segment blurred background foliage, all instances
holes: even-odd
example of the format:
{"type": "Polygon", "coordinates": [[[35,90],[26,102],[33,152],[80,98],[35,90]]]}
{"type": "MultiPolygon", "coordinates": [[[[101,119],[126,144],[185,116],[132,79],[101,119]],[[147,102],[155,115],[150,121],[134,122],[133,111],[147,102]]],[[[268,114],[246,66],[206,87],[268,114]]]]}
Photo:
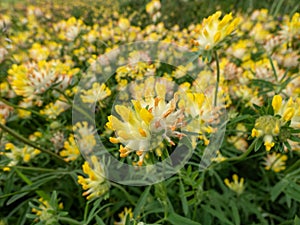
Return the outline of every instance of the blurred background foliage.
{"type": "MultiPolygon", "coordinates": [[[[191,24],[200,22],[205,17],[209,16],[217,10],[221,10],[223,13],[227,13],[231,12],[235,13],[239,12],[248,14],[252,13],[255,9],[259,9],[264,8],[268,9],[270,14],[280,19],[283,14],[291,16],[296,12],[300,11],[300,0],[218,0],[161,0],[162,8],[161,7],[162,18],[159,20],[164,23],[167,28],[173,27],[174,25],[178,25],[182,28],[184,28],[191,24]]],[[[77,18],[85,18],[85,22],[88,24],[94,14],[88,6],[92,5],[100,10],[106,9],[106,10],[111,12],[103,12],[103,15],[111,15],[112,11],[119,13],[126,17],[131,18],[132,25],[140,26],[142,28],[152,23],[145,11],[145,5],[151,1],[149,0],[113,0],[109,1],[103,0],[88,0],[84,1],[60,0],[52,0],[48,1],[44,0],[1,0],[0,6],[9,5],[14,7],[21,3],[27,2],[36,5],[56,3],[67,6],[72,10],[71,14],[77,18]],[[84,2],[89,4],[78,4],[78,2],[84,2]]],[[[63,10],[55,12],[58,14],[63,13],[63,10]]]]}

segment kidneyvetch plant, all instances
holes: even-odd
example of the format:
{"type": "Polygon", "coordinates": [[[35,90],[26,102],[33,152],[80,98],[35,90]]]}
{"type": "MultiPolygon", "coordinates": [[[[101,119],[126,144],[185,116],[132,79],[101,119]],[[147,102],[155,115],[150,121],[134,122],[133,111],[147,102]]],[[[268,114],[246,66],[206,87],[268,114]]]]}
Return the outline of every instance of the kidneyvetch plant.
{"type": "MultiPolygon", "coordinates": [[[[86,2],[78,1],[68,4],[56,1],[33,4],[29,1],[15,2],[1,1],[0,32],[0,224],[96,224],[115,225],[170,224],[175,225],[224,224],[300,224],[300,62],[300,16],[296,7],[290,15],[279,15],[281,3],[266,9],[253,10],[247,14],[239,11],[226,14],[218,11],[201,20],[197,18],[187,18],[188,25],[165,23],[173,18],[171,10],[169,15],[165,13],[165,1],[154,0],[145,2],[141,11],[136,11],[131,2],[106,1],[86,2]],[[169,159],[177,148],[188,145],[192,152],[187,161],[177,173],[161,182],[145,186],[123,185],[109,179],[109,160],[97,152],[99,138],[109,154],[122,163],[132,165],[136,172],[169,159]],[[175,67],[167,62],[180,62],[185,53],[162,47],[157,58],[145,51],[129,49],[126,59],[118,56],[118,49],[126,43],[153,41],[162,45],[179,46],[190,54],[189,61],[175,67]],[[84,104],[94,109],[94,115],[90,115],[80,106],[72,103],[76,96],[84,104]],[[219,132],[222,121],[225,120],[224,138],[220,138],[217,145],[213,137],[219,132]],[[100,74],[112,74],[110,80],[92,79],[93,72],[100,74]],[[72,123],[72,111],[78,113],[83,120],[72,123]],[[204,166],[200,163],[207,155],[207,149],[213,152],[204,166]],[[83,88],[78,86],[83,77],[90,78],[83,88]],[[118,67],[113,71],[112,62],[118,67]]],[[[144,175],[151,174],[150,168],[144,175]]]]}

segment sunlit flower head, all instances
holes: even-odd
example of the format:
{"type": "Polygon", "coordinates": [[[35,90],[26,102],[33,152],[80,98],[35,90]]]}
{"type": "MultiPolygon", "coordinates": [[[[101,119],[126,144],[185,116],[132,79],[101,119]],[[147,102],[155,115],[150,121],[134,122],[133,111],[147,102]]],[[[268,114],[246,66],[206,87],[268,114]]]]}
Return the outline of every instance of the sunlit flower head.
{"type": "Polygon", "coordinates": [[[99,102],[100,104],[100,106],[105,106],[100,102],[112,94],[110,90],[104,83],[102,84],[95,82],[94,84],[93,82],[92,88],[87,90],[81,90],[81,94],[82,93],[80,96],[83,102],[86,103],[92,103],[99,102]]]}
{"type": "Polygon", "coordinates": [[[46,107],[39,112],[43,115],[47,115],[49,119],[55,119],[63,112],[71,106],[66,103],[62,101],[58,100],[53,103],[54,102],[52,102],[45,106],[46,107]]]}
{"type": "Polygon", "coordinates": [[[220,21],[219,17],[220,18],[222,13],[218,10],[217,12],[207,18],[203,19],[202,25],[199,31],[199,35],[198,39],[193,41],[193,43],[201,49],[204,50],[210,50],[212,49],[222,41],[226,37],[232,33],[236,28],[238,24],[239,20],[238,18],[234,19],[232,17],[231,12],[230,14],[226,14],[220,21]]]}
{"type": "Polygon", "coordinates": [[[41,198],[37,201],[40,203],[36,208],[32,208],[32,212],[34,213],[38,216],[38,220],[45,223],[50,223],[50,221],[52,221],[51,225],[52,223],[57,221],[55,217],[55,213],[58,209],[59,210],[63,209],[63,203],[59,203],[58,205],[51,205],[49,201],[45,200],[42,198],[41,198]]]}
{"type": "Polygon", "coordinates": [[[85,26],[82,20],[78,19],[77,19],[74,17],[70,17],[69,19],[65,21],[63,20],[56,24],[54,24],[54,29],[57,33],[58,31],[58,37],[62,40],[70,41],[74,41],[77,38],[81,31],[85,29],[85,26]]]}
{"type": "Polygon", "coordinates": [[[94,134],[95,136],[96,131],[94,127],[89,125],[86,121],[82,122],[78,122],[73,126],[74,134],[75,132],[74,136],[76,140],[80,151],[89,152],[91,152],[95,146],[96,144],[96,140],[94,134]]]}
{"type": "Polygon", "coordinates": [[[67,162],[76,160],[80,154],[80,152],[74,138],[74,135],[71,134],[68,139],[68,140],[64,142],[64,149],[60,152],[60,156],[64,157],[64,160],[67,161],[67,162]]]}
{"type": "Polygon", "coordinates": [[[228,187],[233,191],[237,193],[237,195],[238,195],[242,194],[245,188],[244,185],[244,178],[241,178],[239,181],[239,178],[237,174],[234,174],[232,177],[233,181],[230,182],[228,178],[225,179],[224,182],[226,185],[228,187]]]}
{"type": "Polygon", "coordinates": [[[265,115],[267,116],[262,116],[258,118],[255,122],[255,125],[253,129],[252,128],[252,132],[251,136],[253,137],[257,137],[258,138],[263,137],[265,147],[266,151],[270,151],[273,146],[274,148],[275,142],[273,141],[273,137],[279,135],[281,126],[281,122],[279,118],[269,115],[265,115]]]}
{"type": "Polygon", "coordinates": [[[279,172],[283,170],[285,170],[286,166],[285,165],[285,161],[289,158],[285,155],[281,155],[283,154],[273,152],[272,154],[268,154],[265,159],[264,163],[266,171],[267,170],[273,170],[275,172],[279,172]]]}
{"type": "Polygon", "coordinates": [[[91,159],[91,165],[87,162],[84,163],[82,167],[84,173],[89,177],[85,178],[82,175],[78,176],[78,183],[83,186],[81,187],[86,191],[82,194],[89,200],[94,199],[106,195],[110,188],[110,183],[106,180],[105,175],[105,171],[103,166],[98,160],[96,156],[92,156],[91,159]]]}
{"type": "Polygon", "coordinates": [[[125,210],[118,214],[118,215],[120,219],[120,221],[118,222],[114,222],[114,225],[124,225],[126,224],[127,216],[130,219],[134,218],[133,217],[133,213],[131,208],[124,207],[126,208],[123,209],[125,210]]]}
{"type": "MultiPolygon", "coordinates": [[[[108,119],[107,127],[115,131],[116,137],[111,137],[110,140],[113,143],[121,143],[120,148],[120,157],[126,157],[129,153],[134,152],[139,156],[139,160],[138,165],[142,165],[146,154],[148,152],[154,147],[155,147],[163,140],[165,140],[172,145],[176,145],[171,139],[175,137],[179,138],[183,135],[177,130],[182,126],[183,118],[183,110],[177,109],[176,106],[178,100],[178,96],[176,93],[169,99],[171,100],[166,99],[167,94],[166,87],[163,82],[156,82],[152,87],[151,94],[155,89],[155,94],[144,95],[144,98],[140,98],[140,96],[136,95],[137,99],[131,101],[133,107],[122,105],[116,105],[115,110],[118,116],[110,115],[108,119]]],[[[152,86],[148,86],[144,91],[150,90],[152,86]]]]}
{"type": "Polygon", "coordinates": [[[216,157],[211,158],[212,163],[213,162],[217,162],[217,163],[225,161],[227,158],[223,156],[219,150],[218,149],[216,157]]]}
{"type": "Polygon", "coordinates": [[[50,52],[48,48],[38,43],[34,43],[29,51],[30,55],[31,58],[37,61],[47,60],[47,59],[50,54],[50,52]]]}
{"type": "Polygon", "coordinates": [[[40,150],[34,149],[33,147],[25,145],[26,146],[20,147],[16,146],[13,144],[9,142],[10,143],[6,143],[5,148],[6,152],[4,152],[4,155],[11,160],[4,169],[5,171],[9,171],[11,167],[16,165],[20,162],[28,163],[30,160],[40,153],[40,150]]]}
{"type": "Polygon", "coordinates": [[[40,61],[37,63],[35,62],[19,65],[14,64],[8,72],[10,84],[17,95],[22,96],[28,99],[36,99],[38,95],[43,93],[56,84],[56,88],[64,90],[71,81],[73,75],[79,71],[76,69],[71,69],[68,65],[64,64],[59,61],[52,61],[48,62],[44,61],[40,61]]]}
{"type": "Polygon", "coordinates": [[[299,39],[300,35],[300,16],[299,12],[295,12],[290,21],[287,21],[283,24],[282,29],[280,32],[280,34],[285,40],[290,41],[294,38],[297,39],[299,39]]]}
{"type": "Polygon", "coordinates": [[[160,0],[153,0],[147,4],[146,7],[146,12],[151,15],[152,15],[156,12],[161,8],[161,5],[160,0]]]}
{"type": "Polygon", "coordinates": [[[283,100],[281,96],[279,95],[275,95],[273,98],[272,102],[272,106],[274,110],[275,115],[279,115],[281,116],[281,120],[285,123],[289,121],[291,121],[291,125],[289,126],[296,128],[300,128],[300,99],[298,98],[295,100],[292,99],[294,98],[289,98],[287,101],[283,100]]]}

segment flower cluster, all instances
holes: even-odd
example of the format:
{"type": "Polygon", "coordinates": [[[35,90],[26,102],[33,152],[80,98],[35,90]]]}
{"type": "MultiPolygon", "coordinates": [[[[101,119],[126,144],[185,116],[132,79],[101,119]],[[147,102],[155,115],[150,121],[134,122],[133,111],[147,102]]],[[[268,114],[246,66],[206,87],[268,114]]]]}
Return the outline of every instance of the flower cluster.
{"type": "Polygon", "coordinates": [[[300,107],[299,103],[300,99],[298,97],[295,102],[291,97],[288,101],[284,102],[280,95],[274,95],[272,102],[272,106],[274,111],[274,115],[265,115],[260,117],[256,120],[254,128],[252,130],[252,137],[256,137],[258,138],[263,137],[266,150],[270,151],[273,146],[274,148],[275,142],[273,141],[274,137],[282,135],[286,135],[281,132],[282,128],[289,122],[289,127],[299,129],[299,123],[300,107]]]}
{"type": "Polygon", "coordinates": [[[239,182],[239,178],[237,174],[234,174],[232,177],[233,181],[231,183],[227,177],[224,181],[224,182],[226,185],[227,186],[233,191],[237,193],[237,195],[238,195],[242,194],[245,188],[244,185],[244,178],[241,178],[239,182]]]}
{"type": "Polygon", "coordinates": [[[219,11],[214,14],[203,20],[201,26],[197,27],[197,31],[195,32],[199,32],[199,38],[192,42],[202,50],[206,50],[207,51],[212,49],[216,46],[222,41],[224,40],[224,38],[231,34],[236,28],[238,24],[239,20],[238,18],[233,19],[232,14],[226,14],[220,21],[219,19],[222,13],[219,11]]]}
{"type": "MultiPolygon", "coordinates": [[[[274,224],[291,223],[298,220],[300,196],[299,175],[300,147],[300,79],[299,75],[300,17],[295,7],[293,15],[278,14],[280,4],[275,1],[270,9],[260,9],[246,14],[238,11],[226,14],[218,11],[203,19],[190,18],[188,23],[168,24],[164,21],[175,12],[173,8],[165,15],[168,3],[178,8],[178,4],[173,1],[149,0],[139,12],[131,2],[106,1],[100,0],[99,4],[92,1],[75,1],[70,4],[60,4],[56,1],[33,4],[29,1],[1,3],[0,34],[0,223],[15,224],[37,223],[42,224],[125,224],[129,222],[136,224],[186,224],[193,223],[206,224],[239,223],[274,224]],[[142,175],[148,178],[154,164],[159,163],[170,157],[175,166],[177,160],[171,157],[174,152],[187,158],[186,145],[190,151],[189,160],[171,179],[146,187],[124,187],[107,179],[112,175],[121,179],[135,176],[141,171],[147,171],[142,175]],[[128,166],[121,176],[116,175],[108,155],[121,164],[128,166]],[[61,199],[57,201],[57,195],[47,196],[57,191],[61,199]],[[62,202],[67,212],[62,212],[62,202]],[[286,212],[282,208],[292,209],[286,212]],[[104,149],[108,152],[98,152],[104,149]]],[[[183,12],[187,2],[181,5],[183,12]]]]}
{"type": "Polygon", "coordinates": [[[96,198],[106,194],[108,191],[110,187],[110,183],[106,180],[105,176],[105,172],[102,165],[99,162],[96,156],[92,156],[91,158],[92,164],[90,164],[87,162],[84,163],[82,167],[85,174],[88,175],[88,178],[84,178],[82,175],[78,176],[78,183],[83,186],[82,187],[85,191],[82,196],[87,196],[88,200],[96,198]]]}

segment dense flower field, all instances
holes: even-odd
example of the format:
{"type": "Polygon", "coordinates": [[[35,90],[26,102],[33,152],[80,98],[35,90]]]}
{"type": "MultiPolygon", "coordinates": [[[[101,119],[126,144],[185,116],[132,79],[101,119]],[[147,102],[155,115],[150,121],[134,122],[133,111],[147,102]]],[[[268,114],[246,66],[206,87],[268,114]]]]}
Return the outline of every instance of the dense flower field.
{"type": "Polygon", "coordinates": [[[129,7],[119,11],[120,2],[101,1],[97,2],[74,2],[70,4],[52,1],[37,4],[27,1],[1,3],[0,24],[0,225],[21,224],[72,224],[133,225],[152,224],[193,225],[224,224],[228,225],[249,224],[300,224],[300,15],[297,8],[289,15],[279,13],[279,6],[272,9],[257,9],[247,13],[238,10],[228,13],[216,9],[213,13],[188,24],[164,23],[165,15],[163,1],[149,0],[142,5],[142,9],[138,12],[129,7]]]}

